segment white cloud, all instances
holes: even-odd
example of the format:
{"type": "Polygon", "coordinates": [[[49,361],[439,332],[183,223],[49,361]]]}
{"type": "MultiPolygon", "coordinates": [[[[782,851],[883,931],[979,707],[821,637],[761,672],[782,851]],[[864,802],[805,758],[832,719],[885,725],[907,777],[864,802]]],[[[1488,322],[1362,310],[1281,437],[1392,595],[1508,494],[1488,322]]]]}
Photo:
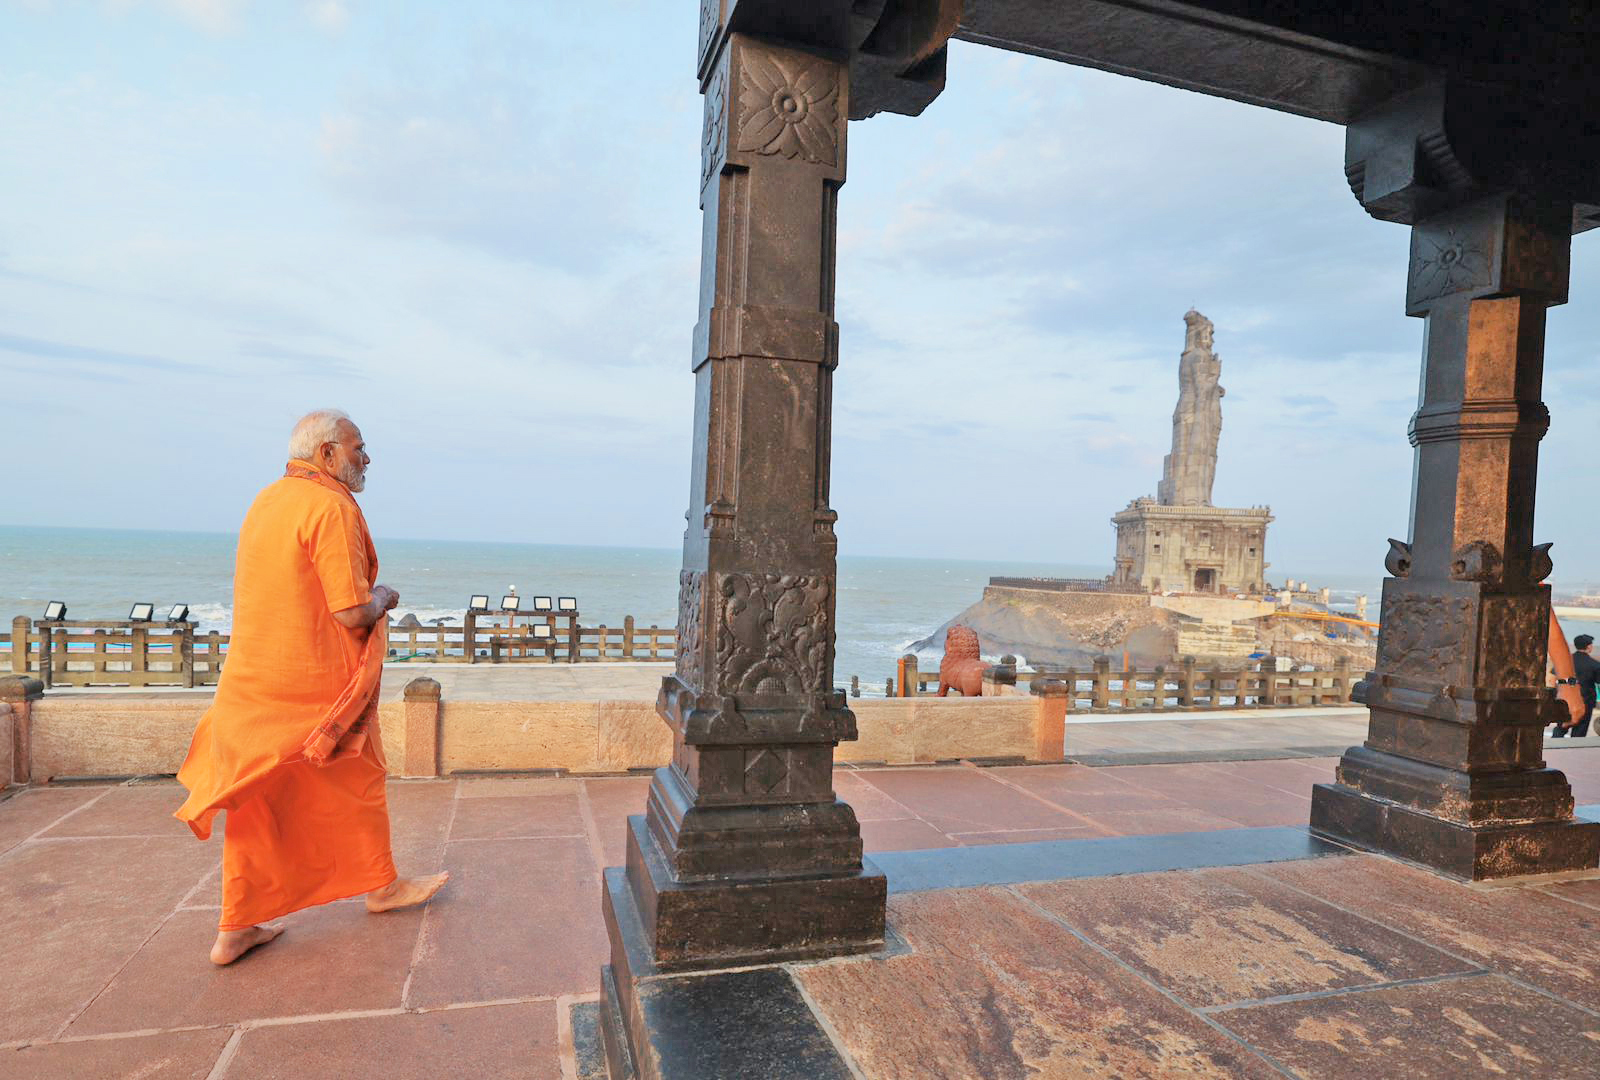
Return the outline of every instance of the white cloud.
{"type": "Polygon", "coordinates": [[[336,34],[344,30],[351,18],[350,6],[340,0],[309,0],[305,5],[306,16],[318,29],[331,34],[336,34]]]}

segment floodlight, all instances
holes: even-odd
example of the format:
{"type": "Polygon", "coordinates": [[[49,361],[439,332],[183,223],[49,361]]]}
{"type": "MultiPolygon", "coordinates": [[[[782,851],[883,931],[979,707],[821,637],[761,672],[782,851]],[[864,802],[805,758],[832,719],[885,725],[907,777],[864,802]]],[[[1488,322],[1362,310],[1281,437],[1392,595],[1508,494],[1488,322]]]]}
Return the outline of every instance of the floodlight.
{"type": "Polygon", "coordinates": [[[150,603],[134,603],[127,618],[131,621],[152,621],[154,616],[154,605],[150,603]]]}
{"type": "Polygon", "coordinates": [[[553,605],[552,598],[548,596],[535,596],[533,602],[535,611],[549,611],[553,609],[553,605]]]}
{"type": "Polygon", "coordinates": [[[577,611],[577,605],[575,597],[559,597],[557,603],[558,611],[573,612],[577,611]]]}
{"type": "Polygon", "coordinates": [[[520,597],[514,594],[510,594],[503,597],[501,603],[501,610],[509,612],[515,612],[519,610],[520,604],[520,597]]]}
{"type": "Polygon", "coordinates": [[[43,616],[44,621],[58,621],[64,619],[67,611],[67,608],[64,602],[56,601],[48,603],[43,616]]]}
{"type": "Polygon", "coordinates": [[[485,612],[488,610],[489,598],[486,594],[475,594],[470,597],[468,610],[472,612],[485,612]]]}
{"type": "Polygon", "coordinates": [[[550,639],[553,635],[553,629],[548,623],[537,623],[532,626],[532,636],[536,639],[550,639]]]}
{"type": "Polygon", "coordinates": [[[189,613],[189,605],[179,603],[172,606],[167,619],[171,622],[187,621],[189,613]]]}

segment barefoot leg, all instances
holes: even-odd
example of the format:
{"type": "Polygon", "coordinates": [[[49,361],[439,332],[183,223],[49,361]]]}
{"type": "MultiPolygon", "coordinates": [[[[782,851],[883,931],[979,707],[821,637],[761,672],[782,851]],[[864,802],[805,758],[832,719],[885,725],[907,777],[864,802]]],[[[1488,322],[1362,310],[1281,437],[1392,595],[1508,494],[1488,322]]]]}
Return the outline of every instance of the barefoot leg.
{"type": "Polygon", "coordinates": [[[210,954],[211,961],[220,966],[231,964],[251,949],[272,941],[282,933],[282,926],[259,925],[236,931],[220,931],[210,954]]]}
{"type": "Polygon", "coordinates": [[[374,913],[414,906],[427,902],[443,887],[450,877],[448,872],[417,878],[398,878],[388,885],[367,894],[366,905],[369,911],[374,913]]]}

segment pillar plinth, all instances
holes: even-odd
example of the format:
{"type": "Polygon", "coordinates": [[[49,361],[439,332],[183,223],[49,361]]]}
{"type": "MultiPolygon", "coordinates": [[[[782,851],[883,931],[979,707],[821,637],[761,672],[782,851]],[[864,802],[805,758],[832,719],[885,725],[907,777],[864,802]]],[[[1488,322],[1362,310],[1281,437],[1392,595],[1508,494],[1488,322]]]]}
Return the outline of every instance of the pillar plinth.
{"type": "Polygon", "coordinates": [[[1571,785],[1543,760],[1543,729],[1564,710],[1544,688],[1551,564],[1547,545],[1535,545],[1532,531],[1538,444],[1549,423],[1540,395],[1546,308],[1566,300],[1572,204],[1511,194],[1493,194],[1431,213],[1413,224],[1407,313],[1428,320],[1420,398],[1409,432],[1415,455],[1410,542],[1392,541],[1382,597],[1376,670],[1355,687],[1354,697],[1370,707],[1369,737],[1342,757],[1335,782],[1313,788],[1312,829],[1470,880],[1587,869],[1600,861],[1600,824],[1574,821],[1571,785]]]}

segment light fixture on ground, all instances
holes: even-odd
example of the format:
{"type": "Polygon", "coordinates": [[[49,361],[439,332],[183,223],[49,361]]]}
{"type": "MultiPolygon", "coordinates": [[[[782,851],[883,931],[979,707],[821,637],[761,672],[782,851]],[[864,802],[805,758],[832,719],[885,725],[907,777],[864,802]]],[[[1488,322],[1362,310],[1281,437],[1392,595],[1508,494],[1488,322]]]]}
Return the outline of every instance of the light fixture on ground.
{"type": "Polygon", "coordinates": [[[475,594],[470,597],[468,611],[475,613],[488,612],[489,598],[487,594],[475,594]]]}
{"type": "Polygon", "coordinates": [[[57,621],[62,620],[66,617],[67,607],[64,602],[54,601],[47,604],[43,617],[43,621],[57,621]]]}
{"type": "Polygon", "coordinates": [[[559,597],[557,601],[557,610],[564,612],[573,612],[577,611],[577,605],[575,597],[559,597]]]}
{"type": "Polygon", "coordinates": [[[167,617],[168,622],[183,622],[188,620],[189,610],[189,605],[180,603],[172,606],[167,617]]]}
{"type": "Polygon", "coordinates": [[[135,603],[130,610],[128,620],[138,622],[145,622],[152,621],[154,617],[154,605],[150,603],[135,603]]]}

